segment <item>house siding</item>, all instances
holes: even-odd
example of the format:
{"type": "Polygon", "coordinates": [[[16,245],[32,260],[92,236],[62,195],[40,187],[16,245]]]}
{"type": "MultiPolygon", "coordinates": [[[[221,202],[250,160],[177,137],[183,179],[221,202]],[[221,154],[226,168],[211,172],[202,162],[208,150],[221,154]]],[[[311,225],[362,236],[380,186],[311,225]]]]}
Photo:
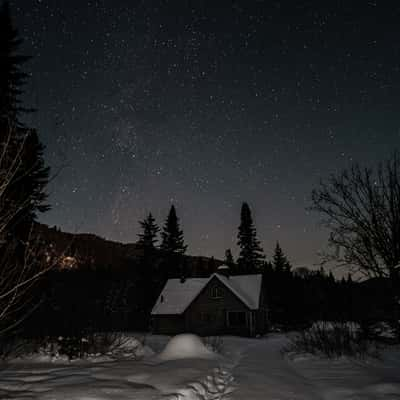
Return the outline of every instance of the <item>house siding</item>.
{"type": "Polygon", "coordinates": [[[252,334],[249,323],[251,311],[244,305],[242,301],[237,298],[218,278],[214,277],[204,288],[197,297],[186,310],[184,314],[185,324],[186,330],[204,336],[208,335],[229,334],[248,336],[252,334]],[[246,325],[235,327],[229,326],[228,321],[228,312],[244,312],[246,316],[246,325]],[[212,294],[214,288],[218,288],[221,294],[220,298],[213,298],[212,294]]]}
{"type": "Polygon", "coordinates": [[[259,309],[255,310],[251,310],[226,286],[216,277],[214,276],[200,292],[197,296],[182,314],[178,315],[174,314],[164,315],[152,315],[152,331],[155,333],[173,335],[186,332],[194,333],[203,336],[208,336],[226,334],[245,336],[256,336],[254,335],[265,333],[268,327],[268,317],[264,291],[260,290],[259,309]],[[239,322],[235,327],[228,323],[230,312],[241,313],[245,314],[239,314],[231,315],[231,322],[239,322]],[[215,289],[219,292],[220,296],[217,298],[213,297],[215,289]]]}
{"type": "Polygon", "coordinates": [[[151,322],[151,329],[154,333],[170,335],[174,335],[185,332],[185,321],[183,315],[153,315],[151,322]]]}
{"type": "Polygon", "coordinates": [[[260,297],[259,305],[259,309],[256,312],[255,319],[256,317],[256,333],[259,334],[265,333],[269,328],[269,311],[267,306],[265,297],[264,290],[261,290],[260,297]]]}

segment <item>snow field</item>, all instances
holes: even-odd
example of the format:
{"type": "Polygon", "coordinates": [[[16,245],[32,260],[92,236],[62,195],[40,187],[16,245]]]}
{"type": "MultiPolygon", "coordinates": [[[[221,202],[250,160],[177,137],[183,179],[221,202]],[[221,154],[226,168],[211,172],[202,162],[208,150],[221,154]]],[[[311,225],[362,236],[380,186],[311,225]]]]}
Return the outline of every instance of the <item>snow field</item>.
{"type": "Polygon", "coordinates": [[[150,353],[139,360],[122,357],[94,363],[90,360],[67,362],[61,360],[49,361],[25,359],[1,365],[0,372],[0,399],[83,400],[123,400],[127,399],[144,400],[312,400],[400,400],[400,347],[390,346],[384,350],[380,359],[357,360],[344,357],[334,360],[325,359],[305,354],[288,358],[281,353],[288,343],[288,338],[282,334],[273,334],[265,338],[253,339],[223,336],[224,356],[198,357],[204,355],[204,346],[198,338],[187,335],[174,339],[167,345],[169,338],[164,336],[146,336],[146,345],[151,347],[156,355],[150,353]]]}

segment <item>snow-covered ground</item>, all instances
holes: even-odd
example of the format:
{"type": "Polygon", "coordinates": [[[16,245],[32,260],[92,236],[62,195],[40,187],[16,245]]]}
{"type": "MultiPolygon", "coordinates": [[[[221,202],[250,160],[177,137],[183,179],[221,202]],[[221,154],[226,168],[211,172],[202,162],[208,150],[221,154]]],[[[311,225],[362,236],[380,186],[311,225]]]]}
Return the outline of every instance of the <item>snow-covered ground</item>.
{"type": "Polygon", "coordinates": [[[281,351],[288,343],[288,339],[284,335],[278,334],[263,340],[255,340],[244,350],[243,354],[233,372],[235,380],[239,383],[231,398],[237,400],[247,399],[306,400],[322,399],[330,400],[345,399],[349,400],[390,399],[400,399],[400,348],[383,351],[381,360],[369,359],[363,361],[344,358],[330,360],[306,355],[289,358],[283,356],[281,351]]]}
{"type": "Polygon", "coordinates": [[[185,336],[166,346],[169,338],[161,336],[148,336],[145,344],[154,351],[142,351],[143,359],[135,360],[123,353],[104,359],[89,358],[85,361],[67,362],[61,359],[52,360],[32,357],[0,365],[0,399],[87,400],[116,400],[131,399],[140,400],[161,399],[218,400],[262,400],[365,399],[400,399],[400,349],[391,347],[382,353],[382,359],[353,360],[346,358],[335,360],[325,360],[310,356],[284,357],[281,352],[289,340],[282,334],[274,334],[266,338],[252,339],[229,337],[223,337],[223,356],[210,354],[196,338],[185,336]]]}

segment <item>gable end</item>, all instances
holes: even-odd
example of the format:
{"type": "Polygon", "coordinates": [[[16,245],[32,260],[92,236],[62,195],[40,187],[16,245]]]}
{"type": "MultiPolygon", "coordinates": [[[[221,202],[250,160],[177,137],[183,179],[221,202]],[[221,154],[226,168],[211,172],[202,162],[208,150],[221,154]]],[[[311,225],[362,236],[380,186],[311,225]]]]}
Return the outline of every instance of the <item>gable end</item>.
{"type": "MultiPolygon", "coordinates": [[[[198,298],[202,296],[205,292],[210,291],[210,294],[216,281],[220,285],[221,285],[233,295],[247,310],[251,311],[251,310],[247,304],[229,287],[220,279],[219,279],[217,275],[213,275],[213,276],[202,289],[186,308],[184,311],[184,314],[190,308],[192,304],[194,304],[198,298]]],[[[223,301],[223,297],[218,298],[223,301]]],[[[213,299],[216,300],[218,299],[213,299]]]]}

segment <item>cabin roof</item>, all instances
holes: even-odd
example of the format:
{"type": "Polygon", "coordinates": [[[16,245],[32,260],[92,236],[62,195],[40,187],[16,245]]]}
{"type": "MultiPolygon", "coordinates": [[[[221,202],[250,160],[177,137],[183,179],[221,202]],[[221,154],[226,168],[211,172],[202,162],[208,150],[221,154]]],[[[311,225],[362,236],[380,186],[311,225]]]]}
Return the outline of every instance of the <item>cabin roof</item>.
{"type": "Polygon", "coordinates": [[[161,292],[151,313],[153,315],[171,315],[182,314],[198,295],[205,286],[215,277],[218,279],[240,299],[249,309],[254,310],[259,308],[259,302],[262,278],[261,274],[245,275],[240,275],[227,277],[217,273],[215,273],[208,278],[189,278],[182,282],[180,279],[169,279],[161,292]]]}

